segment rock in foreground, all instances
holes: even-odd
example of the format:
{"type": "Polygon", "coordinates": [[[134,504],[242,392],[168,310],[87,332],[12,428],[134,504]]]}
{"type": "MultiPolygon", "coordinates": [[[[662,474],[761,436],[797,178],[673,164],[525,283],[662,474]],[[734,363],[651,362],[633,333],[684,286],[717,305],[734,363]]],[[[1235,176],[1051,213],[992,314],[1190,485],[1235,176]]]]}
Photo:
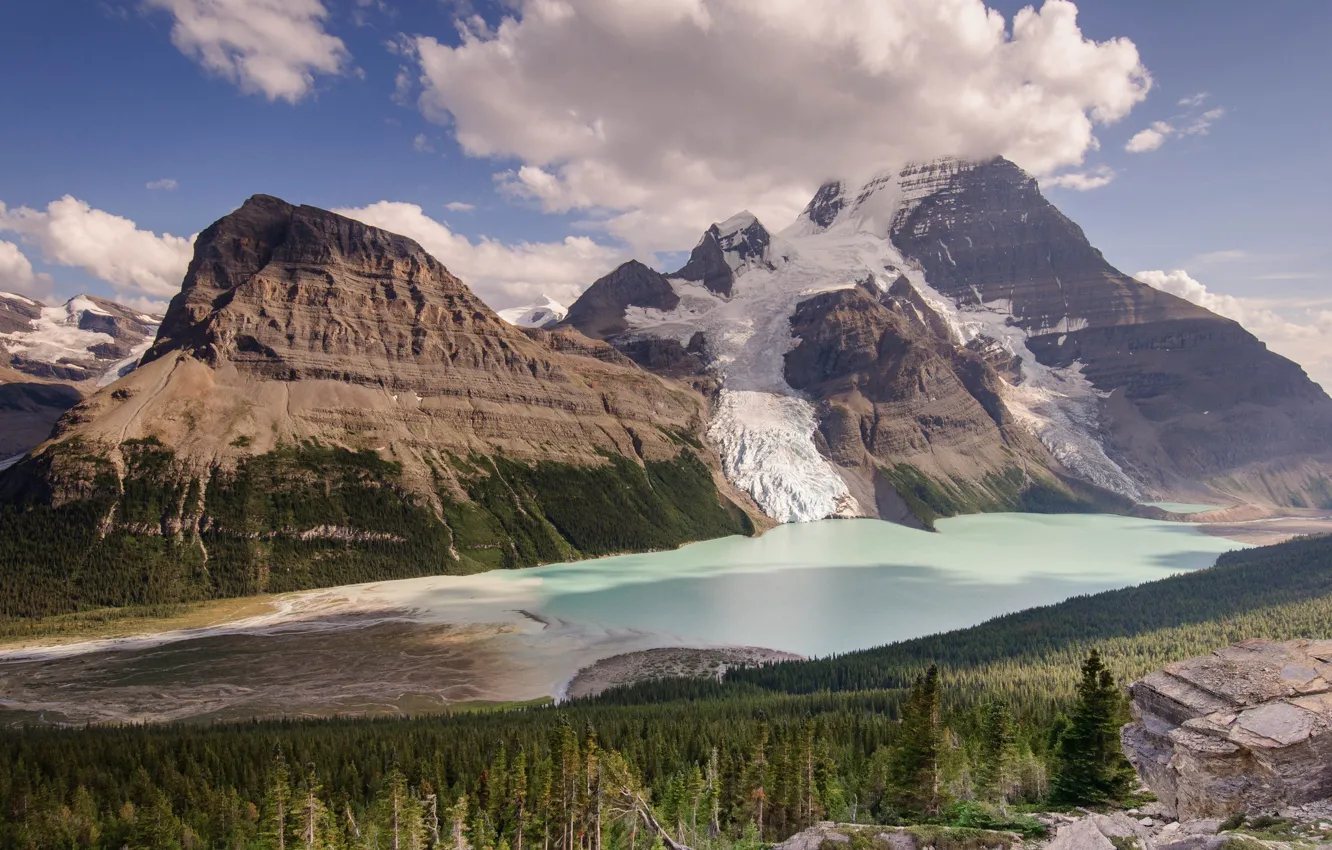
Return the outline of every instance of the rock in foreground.
{"type": "Polygon", "coordinates": [[[1122,729],[1123,748],[1144,781],[1171,813],[1182,819],[1221,817],[1237,812],[1268,812],[1332,796],[1332,640],[1301,640],[1282,643],[1256,639],[1218,650],[1210,655],[1174,663],[1131,686],[1133,721],[1122,729]]]}

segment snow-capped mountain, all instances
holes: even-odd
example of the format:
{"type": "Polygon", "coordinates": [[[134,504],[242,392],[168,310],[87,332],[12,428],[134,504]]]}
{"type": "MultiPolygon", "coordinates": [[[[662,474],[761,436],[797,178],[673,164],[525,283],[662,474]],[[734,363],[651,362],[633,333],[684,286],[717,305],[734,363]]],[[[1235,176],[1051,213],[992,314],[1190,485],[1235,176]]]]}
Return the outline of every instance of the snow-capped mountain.
{"type": "Polygon", "coordinates": [[[132,370],[152,343],[162,319],[95,296],[79,295],[58,306],[48,306],[20,295],[0,292],[0,458],[24,451],[45,439],[56,419],[86,393],[114,382],[132,370]]]}
{"type": "Polygon", "coordinates": [[[511,325],[524,328],[545,328],[553,326],[565,318],[568,308],[543,294],[531,304],[497,311],[499,316],[511,325]]]}
{"type": "Polygon", "coordinates": [[[1041,196],[1036,181],[1005,159],[975,162],[946,159],[883,172],[858,186],[835,180],[823,185],[795,222],[774,234],[746,211],[708,229],[681,271],[664,276],[633,262],[594,283],[570,309],[565,323],[611,343],[647,366],[693,362],[717,384],[709,435],[721,448],[726,474],[778,521],[861,515],[922,519],[967,510],[1051,507],[1051,500],[1139,499],[1151,494],[1188,494],[1297,503],[1317,496],[1323,460],[1332,450],[1332,403],[1295,365],[1271,353],[1238,325],[1131,279],[1110,266],[1077,227],[1041,196]],[[654,363],[639,357],[651,339],[654,363]]]}

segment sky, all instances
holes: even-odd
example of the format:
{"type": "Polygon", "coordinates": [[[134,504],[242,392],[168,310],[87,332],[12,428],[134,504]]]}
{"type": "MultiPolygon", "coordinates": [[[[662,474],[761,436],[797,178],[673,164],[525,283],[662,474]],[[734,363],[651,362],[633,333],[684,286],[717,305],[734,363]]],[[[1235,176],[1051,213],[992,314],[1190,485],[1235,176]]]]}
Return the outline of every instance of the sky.
{"type": "Polygon", "coordinates": [[[631,256],[672,269],[710,223],[749,208],[774,231],[787,225],[824,179],[862,177],[905,161],[945,155],[1008,156],[1037,177],[1047,197],[1081,226],[1114,265],[1144,281],[1235,319],[1332,388],[1332,199],[1329,162],[1332,4],[1132,0],[1018,2],[955,0],[56,0],[0,7],[0,261],[0,289],[52,301],[85,291],[158,310],[179,288],[195,234],[257,192],[335,210],[415,238],[497,309],[527,302],[544,293],[568,303],[589,283],[631,256]]]}

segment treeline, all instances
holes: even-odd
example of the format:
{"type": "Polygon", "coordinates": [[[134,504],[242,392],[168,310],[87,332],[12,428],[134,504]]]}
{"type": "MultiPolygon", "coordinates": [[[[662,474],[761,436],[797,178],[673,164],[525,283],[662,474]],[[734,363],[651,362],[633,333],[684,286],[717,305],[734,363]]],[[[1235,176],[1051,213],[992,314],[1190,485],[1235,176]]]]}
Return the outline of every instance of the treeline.
{"type": "Polygon", "coordinates": [[[449,848],[455,850],[598,850],[738,846],[755,848],[824,819],[879,823],[928,822],[1040,832],[1034,819],[1001,815],[1003,805],[1023,801],[1068,805],[1109,800],[1126,791],[1127,768],[1111,742],[1124,715],[1122,695],[1094,656],[1084,664],[1078,698],[1039,754],[1024,743],[1010,708],[995,700],[974,711],[950,712],[941,701],[941,672],[931,666],[899,694],[779,696],[667,706],[605,707],[590,705],[425,719],[265,723],[209,727],[127,727],[9,731],[0,736],[0,846],[22,848],[92,847],[171,848],[449,848]]]}
{"type": "Polygon", "coordinates": [[[518,567],[620,552],[674,547],[690,541],[753,531],[746,515],[718,495],[709,470],[685,444],[675,459],[637,464],[617,455],[594,467],[550,462],[526,463],[500,457],[435,457],[436,510],[402,486],[402,467],[372,451],[355,452],[310,441],[250,457],[231,470],[214,469],[206,483],[184,471],[173,452],[152,438],[122,443],[123,475],[95,448],[76,441],[60,444],[0,474],[0,619],[29,619],[109,607],[148,606],[393,579],[518,567]]]}

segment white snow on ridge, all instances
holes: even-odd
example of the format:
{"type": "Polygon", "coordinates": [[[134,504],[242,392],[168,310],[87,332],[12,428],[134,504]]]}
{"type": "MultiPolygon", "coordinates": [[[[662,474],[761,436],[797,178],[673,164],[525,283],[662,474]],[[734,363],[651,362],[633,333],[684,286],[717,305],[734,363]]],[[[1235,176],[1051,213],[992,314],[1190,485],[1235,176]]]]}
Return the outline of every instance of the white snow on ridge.
{"type": "Polygon", "coordinates": [[[541,328],[556,324],[564,318],[568,311],[565,306],[543,295],[531,304],[497,311],[501,319],[514,326],[529,328],[541,328]]]}
{"type": "MultiPolygon", "coordinates": [[[[928,285],[920,268],[904,259],[891,242],[890,233],[925,197],[945,189],[953,176],[971,166],[957,161],[943,160],[894,172],[882,172],[853,192],[846,186],[845,205],[828,228],[820,228],[804,215],[772,239],[768,255],[784,259],[772,269],[763,264],[736,264],[732,295],[725,299],[692,282],[670,279],[681,303],[672,311],[632,308],[625,315],[633,334],[688,342],[695,332],[703,330],[713,369],[722,387],[708,434],[720,446],[727,478],[750,493],[766,513],[784,523],[863,514],[836,468],[816,448],[812,436],[817,425],[813,404],[784,381],[785,356],[796,344],[789,324],[798,304],[819,293],[850,288],[869,279],[882,289],[902,274],[949,325],[959,346],[983,336],[1022,360],[1022,381],[1004,388],[1004,401],[1017,420],[1071,471],[1103,487],[1137,498],[1141,493],[1135,482],[1108,456],[1098,437],[1101,396],[1083,375],[1081,363],[1061,370],[1040,365],[1026,346],[1029,333],[1014,324],[1011,304],[1003,299],[960,306],[928,285]]],[[[722,233],[739,231],[753,223],[746,211],[717,226],[722,233]]],[[[1085,327],[1085,320],[1063,317],[1052,330],[1065,334],[1085,327]]]]}
{"type": "Polygon", "coordinates": [[[5,291],[0,291],[0,298],[18,301],[33,306],[40,306],[37,302],[23,296],[5,291]]]}

